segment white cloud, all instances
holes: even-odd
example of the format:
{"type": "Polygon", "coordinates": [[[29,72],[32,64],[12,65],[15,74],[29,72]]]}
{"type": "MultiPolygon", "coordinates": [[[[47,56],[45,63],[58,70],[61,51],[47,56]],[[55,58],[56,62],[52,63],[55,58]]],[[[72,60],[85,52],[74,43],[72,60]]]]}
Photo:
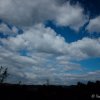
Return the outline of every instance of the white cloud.
{"type": "Polygon", "coordinates": [[[1,59],[0,64],[4,64],[5,66],[5,63],[8,67],[13,66],[23,67],[24,65],[24,67],[27,66],[25,67],[35,65],[39,63],[34,59],[32,59],[30,58],[25,56],[21,56],[17,53],[12,52],[7,50],[1,46],[0,47],[0,53],[1,51],[0,56],[1,59]]]}
{"type": "MultiPolygon", "coordinates": [[[[63,26],[68,26],[73,29],[77,31],[87,22],[88,18],[84,13],[84,9],[78,4],[72,5],[68,2],[63,1],[59,0],[0,0],[0,19],[1,19],[9,23],[24,27],[23,34],[18,34],[14,37],[9,36],[8,38],[0,38],[0,50],[0,64],[8,67],[10,73],[17,78],[15,78],[11,79],[11,81],[15,80],[22,79],[22,81],[27,82],[26,79],[29,82],[42,84],[48,78],[50,78],[51,83],[57,84],[64,84],[72,82],[76,80],[83,80],[88,77],[88,80],[91,79],[91,75],[93,76],[94,74],[93,80],[99,78],[99,71],[97,72],[92,72],[81,75],[69,74],[65,72],[70,71],[80,71],[80,72],[84,70],[81,65],[73,62],[71,61],[82,60],[91,57],[100,57],[100,38],[96,39],[84,38],[75,42],[69,43],[67,43],[63,37],[57,34],[54,30],[49,27],[45,27],[42,23],[46,21],[46,20],[50,20],[55,21],[56,25],[63,26]],[[34,22],[34,27],[33,25],[34,22]]],[[[11,30],[5,23],[1,23],[0,26],[0,32],[2,32],[8,34],[14,33],[18,33],[19,30],[14,25],[11,30]]],[[[93,31],[100,31],[99,28],[99,16],[98,18],[91,20],[87,28],[90,32],[93,31]]]]}
{"type": "MultiPolygon", "coordinates": [[[[0,39],[3,45],[1,46],[0,47],[0,64],[4,66],[7,66],[11,75],[14,75],[20,78],[17,79],[20,79],[21,77],[24,78],[22,81],[25,79],[29,80],[31,83],[31,80],[36,80],[36,81],[38,84],[37,79],[41,84],[41,79],[43,79],[43,83],[46,78],[51,77],[51,78],[54,77],[53,79],[58,78],[56,77],[61,77],[64,71],[73,70],[80,70],[80,66],[77,64],[67,61],[67,59],[64,60],[68,63],[62,63],[62,61],[57,60],[56,57],[59,53],[62,54],[64,53],[62,52],[66,50],[64,49],[66,44],[63,37],[59,36],[57,36],[55,32],[50,28],[45,28],[44,25],[40,24],[39,24],[35,26],[34,26],[24,33],[16,36],[17,37],[10,37],[7,39],[0,39]],[[23,49],[25,50],[26,48],[27,52],[27,56],[22,56],[20,52],[20,50],[24,50],[23,49]],[[58,74],[59,76],[56,75],[58,74]]],[[[13,79],[12,81],[14,81],[13,79]]],[[[54,82],[55,84],[55,81],[54,82]]]]}
{"type": "MultiPolygon", "coordinates": [[[[52,29],[48,27],[46,27],[42,24],[38,24],[32,27],[27,30],[25,30],[23,34],[17,34],[17,36],[15,37],[10,37],[6,39],[2,39],[1,37],[0,41],[2,44],[0,47],[0,64],[8,67],[9,70],[10,68],[10,73],[18,77],[23,78],[26,80],[27,80],[38,83],[38,80],[41,84],[46,80],[44,79],[50,78],[52,83],[56,83],[56,82],[60,83],[61,82],[57,80],[61,80],[61,81],[66,83],[65,80],[69,80],[69,78],[67,79],[61,78],[68,75],[66,72],[69,71],[80,71],[85,70],[80,66],[82,65],[72,62],[72,61],[85,59],[91,57],[100,57],[100,38],[96,39],[84,38],[81,40],[75,41],[77,42],[67,43],[64,39],[64,38],[59,35],[52,29]],[[21,54],[24,53],[25,53],[25,55],[21,54]]],[[[75,80],[82,79],[87,76],[80,76],[73,77],[73,74],[72,77],[70,75],[70,81],[75,80]]]]}
{"type": "Polygon", "coordinates": [[[34,25],[36,26],[32,27],[27,31],[20,35],[17,35],[17,37],[10,37],[7,39],[3,39],[2,41],[6,47],[9,47],[7,48],[14,50],[12,49],[16,50],[23,49],[25,48],[31,51],[33,50],[33,51],[35,50],[43,52],[52,53],[50,52],[55,53],[64,53],[66,51],[66,47],[67,43],[66,45],[64,38],[60,36],[57,36],[56,32],[50,28],[45,28],[43,24],[37,24],[39,25],[34,25]]]}
{"type": "Polygon", "coordinates": [[[74,59],[78,57],[78,58],[82,59],[90,57],[100,57],[100,50],[99,52],[100,46],[100,39],[99,41],[100,37],[99,39],[84,38],[81,40],[79,40],[70,44],[70,48],[69,48],[71,52],[72,49],[71,55],[73,55],[74,59]]]}
{"type": "Polygon", "coordinates": [[[91,32],[95,32],[100,33],[100,16],[99,16],[95,18],[90,20],[90,21],[86,29],[90,32],[93,33],[91,32]]]}
{"type": "Polygon", "coordinates": [[[13,24],[25,26],[26,25],[32,25],[34,23],[38,23],[43,22],[47,20],[54,20],[58,24],[62,26],[69,26],[74,29],[77,30],[79,30],[80,27],[84,25],[84,24],[87,20],[88,18],[84,15],[82,7],[79,6],[79,4],[71,5],[68,1],[66,2],[61,1],[64,3],[59,2],[59,0],[27,0],[29,1],[25,0],[0,0],[0,18],[10,23],[14,23],[13,24]]]}
{"type": "MultiPolygon", "coordinates": [[[[37,85],[39,81],[42,85],[44,83],[47,78],[52,78],[52,80],[55,80],[56,78],[61,79],[64,72],[65,71],[76,70],[80,70],[80,67],[82,67],[78,64],[73,63],[66,61],[68,63],[64,64],[66,63],[59,63],[59,61],[55,59],[55,57],[51,55],[51,57],[49,54],[49,56],[45,54],[39,53],[37,52],[36,54],[35,52],[28,57],[29,56],[21,56],[20,53],[16,52],[14,52],[10,51],[5,48],[1,46],[0,47],[0,63],[3,67],[4,66],[8,67],[8,71],[10,74],[9,80],[7,81],[13,82],[15,80],[15,83],[21,80],[22,82],[25,80],[23,79],[28,80],[28,82],[32,82],[36,81],[36,83],[37,85]],[[12,79],[15,75],[17,77],[14,79],[12,79]]],[[[28,83],[27,82],[26,80],[24,83],[28,83]]],[[[54,82],[55,84],[55,81],[54,82]]]]}
{"type": "Polygon", "coordinates": [[[36,25],[23,33],[24,34],[17,35],[17,37],[10,37],[7,39],[2,39],[0,40],[6,48],[13,51],[17,51],[17,52],[21,50],[25,49],[30,52],[32,52],[30,53],[37,51],[35,52],[40,52],[50,54],[62,55],[66,55],[66,58],[69,59],[76,59],[77,61],[77,59],[81,60],[79,59],[84,59],[90,57],[100,57],[100,41],[99,41],[100,39],[96,39],[84,38],[81,40],[79,40],[75,42],[69,43],[65,42],[65,39],[59,35],[57,35],[55,31],[52,29],[48,27],[49,28],[44,28],[46,27],[42,24],[38,24],[36,25]]]}
{"type": "Polygon", "coordinates": [[[14,26],[13,25],[11,29],[10,29],[7,24],[6,24],[2,22],[0,25],[0,33],[2,33],[6,35],[13,35],[18,33],[18,29],[14,26]]]}
{"type": "Polygon", "coordinates": [[[13,34],[14,33],[18,33],[19,31],[19,29],[17,27],[13,26],[12,29],[13,34]]]}
{"type": "Polygon", "coordinates": [[[2,23],[0,25],[0,32],[5,34],[9,34],[10,33],[11,35],[12,32],[8,27],[6,24],[2,23]]]}
{"type": "Polygon", "coordinates": [[[86,15],[84,15],[83,11],[84,13],[84,9],[81,8],[78,4],[76,5],[72,5],[68,3],[66,4],[65,4],[60,8],[58,12],[60,13],[58,14],[60,15],[56,16],[56,20],[58,25],[67,26],[69,26],[73,29],[77,31],[78,31],[80,27],[81,27],[87,22],[88,18],[86,15]]]}

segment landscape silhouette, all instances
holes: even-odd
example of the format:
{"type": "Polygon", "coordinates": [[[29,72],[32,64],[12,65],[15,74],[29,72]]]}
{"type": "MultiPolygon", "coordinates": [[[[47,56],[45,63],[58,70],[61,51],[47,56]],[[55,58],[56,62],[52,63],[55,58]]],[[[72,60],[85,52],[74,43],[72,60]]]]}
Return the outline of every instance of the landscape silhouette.
{"type": "Polygon", "coordinates": [[[51,85],[49,84],[49,80],[47,80],[47,84],[43,85],[29,85],[21,84],[21,81],[18,82],[20,83],[15,84],[5,83],[4,81],[8,76],[8,72],[6,67],[5,70],[2,66],[0,69],[0,100],[16,100],[14,99],[19,100],[87,100],[100,99],[100,81],[93,82],[89,81],[88,82],[87,84],[84,84],[80,82],[77,83],[77,85],[73,85],[69,86],[65,85],[51,85]]]}

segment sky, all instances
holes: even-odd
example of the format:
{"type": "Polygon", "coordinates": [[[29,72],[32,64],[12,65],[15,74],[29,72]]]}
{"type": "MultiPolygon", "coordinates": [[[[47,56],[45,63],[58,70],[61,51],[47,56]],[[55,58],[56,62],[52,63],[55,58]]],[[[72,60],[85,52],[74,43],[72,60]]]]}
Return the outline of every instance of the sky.
{"type": "Polygon", "coordinates": [[[49,80],[49,84],[58,85],[70,85],[75,84],[80,81],[81,82],[93,81],[100,80],[100,0],[0,0],[0,65],[8,68],[9,76],[6,82],[14,83],[18,83],[20,80],[24,84],[46,84],[46,80],[49,80]]]}

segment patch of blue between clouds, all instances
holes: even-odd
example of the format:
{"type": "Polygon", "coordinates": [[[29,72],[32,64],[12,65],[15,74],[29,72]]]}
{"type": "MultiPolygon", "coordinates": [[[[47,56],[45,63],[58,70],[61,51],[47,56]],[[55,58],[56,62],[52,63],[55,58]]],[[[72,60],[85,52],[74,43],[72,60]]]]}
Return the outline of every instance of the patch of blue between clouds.
{"type": "Polygon", "coordinates": [[[65,73],[69,74],[67,73],[71,74],[70,73],[74,75],[75,74],[85,74],[89,72],[92,72],[100,70],[100,57],[95,57],[97,58],[89,58],[84,60],[78,61],[73,61],[73,62],[81,65],[81,70],[77,70],[65,71],[65,73]]]}
{"type": "Polygon", "coordinates": [[[0,38],[8,38],[10,36],[6,34],[0,32],[0,38]]]}
{"type": "MultiPolygon", "coordinates": [[[[56,33],[59,34],[65,38],[66,42],[70,43],[73,42],[74,42],[81,39],[85,37],[88,37],[92,38],[90,37],[96,38],[100,37],[100,34],[96,33],[91,33],[93,34],[88,33],[85,29],[88,24],[87,22],[82,28],[81,28],[79,32],[76,32],[68,27],[64,27],[56,26],[52,21],[48,21],[45,23],[45,27],[50,27],[54,30],[55,30],[56,33]]],[[[86,73],[87,72],[100,70],[100,57],[96,58],[90,58],[85,60],[74,62],[80,64],[82,66],[83,70],[84,71],[77,70],[65,71],[65,73],[78,74],[86,73]]],[[[21,56],[27,56],[28,52],[26,49],[22,49],[24,50],[20,50],[19,52],[21,56]]],[[[2,33],[0,33],[0,38],[5,38],[9,37],[9,35],[5,35],[2,33]]],[[[19,30],[19,34],[22,34],[23,32],[20,28],[19,30]]],[[[12,25],[8,25],[8,26],[11,30],[12,26],[12,25]]],[[[0,23],[2,23],[2,20],[0,20],[0,23]]],[[[47,62],[48,64],[52,62],[47,62]]],[[[1,43],[0,45],[2,45],[1,43]]]]}
{"type": "MultiPolygon", "coordinates": [[[[83,27],[82,26],[78,32],[76,32],[70,28],[68,27],[61,27],[56,25],[51,21],[47,21],[45,24],[46,27],[51,27],[56,33],[61,35],[61,36],[65,38],[66,42],[71,43],[72,42],[76,42],[74,41],[80,40],[85,37],[91,38],[95,38],[93,39],[98,38],[100,37],[100,34],[95,32],[94,33],[90,33],[86,31],[86,28],[88,24],[87,22],[83,27]]],[[[97,58],[89,58],[84,60],[78,61],[74,61],[74,63],[77,63],[81,65],[83,70],[82,71],[78,70],[65,71],[65,73],[78,74],[83,74],[87,72],[95,71],[100,70],[100,57],[95,57],[97,58]]]]}
{"type": "Polygon", "coordinates": [[[23,56],[28,56],[28,51],[25,49],[23,49],[19,51],[20,55],[23,56]]]}
{"type": "MultiPolygon", "coordinates": [[[[23,30],[20,28],[21,27],[15,26],[18,30],[18,34],[13,34],[9,35],[11,34],[7,35],[9,34],[0,33],[0,38],[6,38],[11,37],[9,36],[15,37],[19,34],[23,34],[23,30]]],[[[5,24],[6,24],[9,29],[10,29],[11,31],[14,26],[13,24],[10,24],[6,22],[1,19],[0,20],[0,24],[4,23],[5,24]]]]}
{"type": "Polygon", "coordinates": [[[85,70],[87,72],[100,70],[100,57],[97,57],[93,58],[89,58],[81,61],[77,61],[77,63],[81,65],[85,70]]]}
{"type": "Polygon", "coordinates": [[[51,27],[56,33],[61,35],[61,36],[65,38],[65,41],[69,43],[74,42],[78,40],[80,40],[85,37],[93,38],[97,38],[100,37],[100,34],[96,33],[91,33],[90,35],[90,33],[86,31],[86,27],[88,24],[87,22],[83,27],[82,26],[78,32],[77,30],[77,32],[73,30],[69,27],[64,27],[55,25],[52,21],[47,21],[45,24],[46,27],[51,27]]]}

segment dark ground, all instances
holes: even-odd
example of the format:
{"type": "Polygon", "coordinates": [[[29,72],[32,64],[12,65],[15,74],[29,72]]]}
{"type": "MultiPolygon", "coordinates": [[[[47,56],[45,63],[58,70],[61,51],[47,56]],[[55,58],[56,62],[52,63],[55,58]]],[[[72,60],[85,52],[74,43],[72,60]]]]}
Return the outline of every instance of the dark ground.
{"type": "Polygon", "coordinates": [[[89,81],[87,85],[80,83],[79,83],[75,86],[76,85],[68,86],[61,86],[47,85],[49,86],[45,85],[25,85],[9,84],[0,84],[0,100],[93,100],[97,99],[99,100],[100,98],[100,81],[98,81],[94,83],[90,82],[89,81]]]}

